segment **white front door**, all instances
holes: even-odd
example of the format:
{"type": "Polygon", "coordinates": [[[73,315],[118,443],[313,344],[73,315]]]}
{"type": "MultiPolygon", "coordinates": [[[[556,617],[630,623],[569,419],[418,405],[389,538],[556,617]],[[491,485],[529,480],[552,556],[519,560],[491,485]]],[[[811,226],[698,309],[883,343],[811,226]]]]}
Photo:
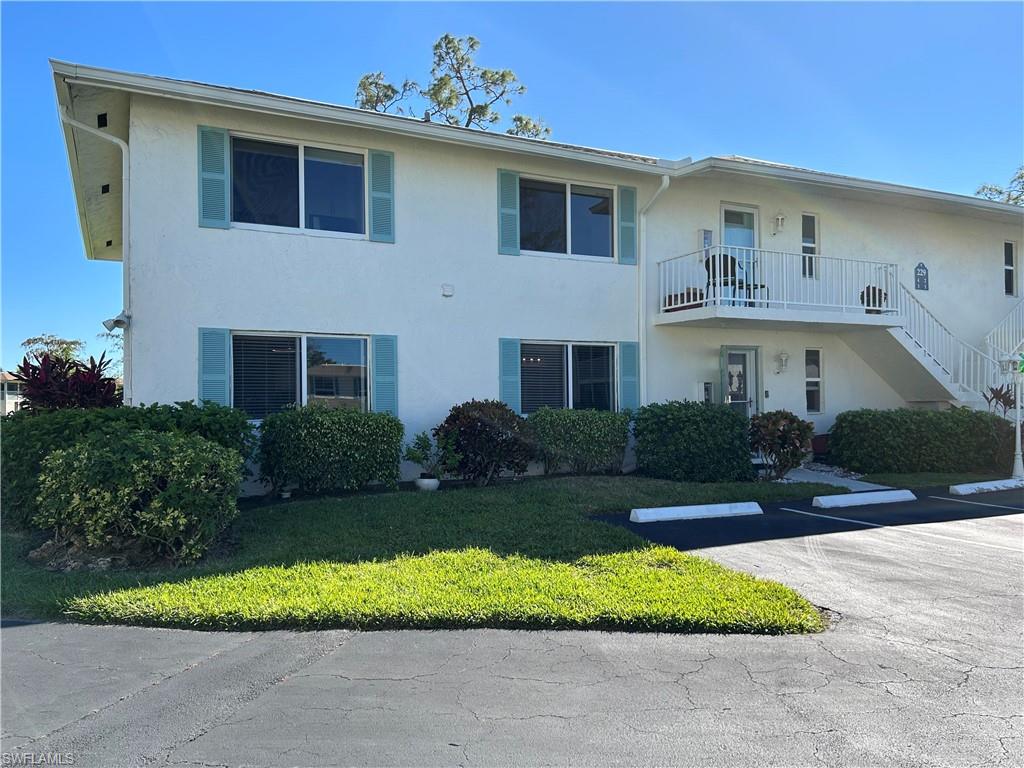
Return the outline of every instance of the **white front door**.
{"type": "MultiPolygon", "coordinates": [[[[721,228],[724,257],[735,260],[735,275],[738,279],[732,287],[734,297],[744,293],[744,288],[754,282],[755,252],[759,242],[758,219],[758,208],[728,204],[723,204],[721,211],[721,228]]],[[[730,274],[729,267],[722,267],[726,274],[730,274]]]]}

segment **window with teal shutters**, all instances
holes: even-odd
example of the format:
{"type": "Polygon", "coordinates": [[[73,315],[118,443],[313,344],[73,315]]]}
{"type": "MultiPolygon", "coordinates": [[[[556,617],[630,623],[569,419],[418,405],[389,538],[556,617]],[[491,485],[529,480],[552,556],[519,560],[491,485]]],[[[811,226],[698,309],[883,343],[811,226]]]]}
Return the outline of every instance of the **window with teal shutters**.
{"type": "Polygon", "coordinates": [[[499,169],[497,177],[498,191],[498,250],[500,254],[509,255],[520,255],[519,188],[519,174],[515,172],[499,169]]]}
{"type": "Polygon", "coordinates": [[[397,347],[397,336],[391,335],[373,335],[372,340],[372,362],[371,409],[376,412],[385,412],[398,416],[397,347]]]}
{"type": "Polygon", "coordinates": [[[634,410],[640,407],[639,384],[639,346],[637,342],[620,342],[618,346],[619,368],[619,410],[634,410]]]}
{"type": "Polygon", "coordinates": [[[521,346],[520,339],[502,338],[499,341],[499,399],[505,403],[516,413],[522,413],[521,372],[521,346]]]}
{"type": "Polygon", "coordinates": [[[626,264],[637,264],[637,192],[634,187],[619,187],[619,204],[618,208],[619,216],[618,226],[619,230],[619,263],[626,264]]]}
{"type": "Polygon", "coordinates": [[[394,180],[394,154],[387,151],[369,150],[369,178],[370,198],[369,205],[370,231],[369,235],[371,241],[391,243],[395,243],[394,180]]]}
{"type": "Polygon", "coordinates": [[[198,388],[197,401],[202,403],[207,401],[226,406],[230,405],[231,338],[229,329],[216,328],[198,328],[198,388]]]}
{"type": "Polygon", "coordinates": [[[227,130],[205,126],[198,126],[198,218],[200,227],[226,228],[230,227],[230,169],[229,138],[227,130]]]}

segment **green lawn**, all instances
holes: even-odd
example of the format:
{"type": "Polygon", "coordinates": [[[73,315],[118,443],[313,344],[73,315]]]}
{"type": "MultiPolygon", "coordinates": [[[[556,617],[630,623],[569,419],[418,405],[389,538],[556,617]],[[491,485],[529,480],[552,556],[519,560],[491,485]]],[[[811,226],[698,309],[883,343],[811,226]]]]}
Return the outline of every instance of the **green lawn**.
{"type": "Polygon", "coordinates": [[[593,628],[666,631],[797,632],[821,630],[824,622],[816,609],[790,588],[727,569],[703,558],[652,545],[627,530],[592,517],[633,507],[722,501],[803,499],[835,489],[813,484],[740,483],[699,485],[628,477],[554,478],[430,494],[403,492],[302,501],[246,510],[230,532],[227,552],[188,569],[110,573],[53,573],[28,563],[23,556],[39,538],[5,531],[2,556],[4,615],[66,617],[97,622],[228,629],[343,627],[454,627],[593,628]]]}
{"type": "Polygon", "coordinates": [[[886,485],[896,488],[918,488],[944,486],[963,483],[976,482],[998,479],[1005,479],[996,474],[988,473],[953,473],[922,472],[918,473],[878,473],[866,475],[859,479],[869,482],[886,485]]]}

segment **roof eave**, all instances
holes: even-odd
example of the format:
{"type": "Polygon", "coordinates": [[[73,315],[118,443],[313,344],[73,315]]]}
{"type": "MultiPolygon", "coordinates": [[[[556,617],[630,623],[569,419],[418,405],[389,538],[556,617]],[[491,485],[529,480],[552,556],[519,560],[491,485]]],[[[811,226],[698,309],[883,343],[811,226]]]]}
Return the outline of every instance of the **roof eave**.
{"type": "Polygon", "coordinates": [[[421,121],[413,118],[380,113],[279,95],[115,71],[50,60],[54,75],[70,83],[117,89],[142,94],[206,104],[219,107],[238,108],[282,116],[316,120],[462,145],[476,146],[487,149],[595,164],[648,174],[662,175],[688,163],[690,158],[675,161],[666,161],[644,156],[628,157],[623,153],[611,153],[607,150],[585,147],[573,148],[537,139],[518,137],[421,121]]]}
{"type": "Polygon", "coordinates": [[[713,170],[800,182],[845,189],[850,189],[912,197],[1024,219],[1024,208],[1012,204],[964,195],[877,181],[770,164],[719,157],[709,157],[694,162],[678,170],[675,175],[680,176],[692,175],[713,170]]]}

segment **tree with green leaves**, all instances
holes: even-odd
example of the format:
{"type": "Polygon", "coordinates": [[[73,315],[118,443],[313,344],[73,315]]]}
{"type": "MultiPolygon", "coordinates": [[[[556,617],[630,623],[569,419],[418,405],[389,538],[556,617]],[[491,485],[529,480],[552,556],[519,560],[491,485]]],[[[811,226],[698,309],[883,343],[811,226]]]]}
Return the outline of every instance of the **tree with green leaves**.
{"type": "Polygon", "coordinates": [[[106,343],[111,353],[108,357],[111,362],[112,371],[116,377],[120,377],[123,372],[123,355],[124,335],[122,330],[118,330],[110,332],[105,331],[97,335],[97,339],[106,343]]]}
{"type": "Polygon", "coordinates": [[[21,345],[28,355],[41,356],[45,354],[53,358],[59,358],[67,360],[77,360],[84,350],[86,343],[77,339],[66,339],[53,334],[41,334],[41,335],[25,339],[21,345]]]}
{"type": "MultiPolygon", "coordinates": [[[[449,125],[489,130],[502,122],[500,108],[512,105],[514,97],[525,95],[526,89],[511,69],[490,69],[477,64],[475,58],[480,46],[479,40],[471,36],[462,38],[446,33],[434,43],[431,78],[426,87],[421,87],[413,80],[406,79],[400,87],[388,82],[383,72],[372,72],[363,76],[357,85],[356,104],[359,108],[402,114],[413,111],[401,104],[414,96],[423,99],[423,118],[428,121],[436,119],[449,125]]],[[[506,134],[536,138],[547,138],[552,130],[540,120],[520,114],[514,114],[506,130],[506,134]]]]}
{"type": "Polygon", "coordinates": [[[1008,203],[1024,207],[1024,166],[1020,166],[1006,187],[990,184],[985,184],[976,189],[976,195],[990,200],[1008,203]]]}

